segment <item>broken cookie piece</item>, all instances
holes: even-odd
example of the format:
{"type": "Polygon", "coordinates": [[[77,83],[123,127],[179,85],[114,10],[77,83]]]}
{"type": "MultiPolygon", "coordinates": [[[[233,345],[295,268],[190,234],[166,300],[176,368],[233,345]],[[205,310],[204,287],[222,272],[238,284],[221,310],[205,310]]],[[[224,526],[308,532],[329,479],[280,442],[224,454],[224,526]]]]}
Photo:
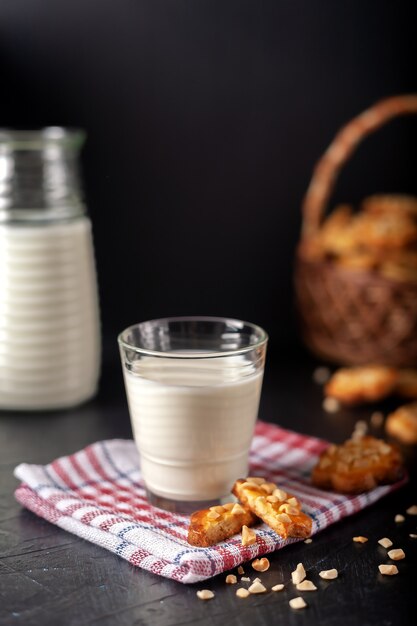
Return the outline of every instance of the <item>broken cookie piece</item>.
{"type": "Polygon", "coordinates": [[[342,403],[348,405],[353,405],[370,402],[375,402],[380,400],[392,393],[397,383],[398,377],[398,372],[395,368],[377,365],[366,365],[364,366],[350,367],[342,368],[336,371],[325,386],[325,395],[336,399],[342,403]]]}
{"type": "Polygon", "coordinates": [[[312,519],[301,510],[301,505],[295,497],[278,488],[275,484],[259,478],[253,479],[249,478],[245,479],[240,479],[235,482],[232,491],[242,504],[250,509],[256,516],[260,518],[278,534],[284,538],[291,537],[307,538],[311,533],[312,525],[312,519]]]}
{"type": "Polygon", "coordinates": [[[243,526],[250,526],[259,521],[251,511],[237,503],[226,503],[225,505],[214,506],[207,509],[200,510],[193,513],[190,518],[190,524],[188,532],[188,543],[194,546],[203,547],[208,547],[226,539],[240,532],[243,526]]]}
{"type": "Polygon", "coordinates": [[[417,402],[413,402],[400,407],[389,415],[386,420],[385,427],[387,434],[397,439],[405,444],[417,444],[417,402]]]}
{"type": "Polygon", "coordinates": [[[368,491],[380,484],[393,483],[403,475],[403,467],[401,455],[397,448],[379,439],[370,436],[366,436],[359,439],[351,439],[338,446],[332,444],[320,455],[319,460],[312,472],[312,481],[315,486],[343,493],[353,494],[368,491]]]}

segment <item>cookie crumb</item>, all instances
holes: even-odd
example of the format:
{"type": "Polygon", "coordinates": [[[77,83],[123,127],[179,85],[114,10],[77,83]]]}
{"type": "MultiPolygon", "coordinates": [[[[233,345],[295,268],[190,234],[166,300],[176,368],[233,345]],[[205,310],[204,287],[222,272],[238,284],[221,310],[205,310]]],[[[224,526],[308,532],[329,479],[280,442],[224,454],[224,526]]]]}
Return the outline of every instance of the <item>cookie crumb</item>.
{"type": "Polygon", "coordinates": [[[230,574],[226,576],[225,582],[228,584],[236,584],[237,582],[237,577],[234,575],[230,574]]]}
{"type": "Polygon", "coordinates": [[[214,597],[214,593],[210,590],[206,589],[204,589],[196,592],[197,597],[202,600],[209,600],[213,598],[214,597]]]}
{"type": "Polygon", "coordinates": [[[388,538],[386,537],[379,540],[378,541],[378,542],[382,547],[387,548],[391,547],[393,544],[393,542],[388,538]]]}
{"type": "Polygon", "coordinates": [[[266,558],[263,558],[259,559],[255,559],[252,563],[252,568],[259,572],[264,572],[268,570],[270,566],[270,561],[266,558]]]}
{"type": "Polygon", "coordinates": [[[263,593],[267,591],[266,587],[259,581],[257,580],[256,579],[248,589],[248,592],[252,594],[258,594],[263,593]]]}
{"type": "Polygon", "coordinates": [[[329,570],[324,570],[319,573],[319,576],[324,579],[327,580],[332,580],[337,578],[338,577],[338,573],[337,569],[334,568],[329,570]]]}
{"type": "Polygon", "coordinates": [[[313,372],[313,380],[318,384],[322,385],[326,383],[329,379],[331,375],[330,369],[328,367],[324,366],[318,366],[313,372]]]}
{"type": "Polygon", "coordinates": [[[353,541],[357,543],[363,543],[361,544],[368,542],[368,538],[367,538],[363,536],[355,536],[357,537],[353,537],[353,541]]]}
{"type": "Polygon", "coordinates": [[[382,426],[384,420],[384,416],[382,412],[376,411],[371,415],[370,420],[371,424],[374,428],[378,428],[382,426]]]}
{"type": "Polygon", "coordinates": [[[302,563],[298,563],[298,564],[295,570],[291,573],[293,585],[294,584],[296,585],[302,582],[306,577],[306,572],[304,567],[302,563]]]}
{"type": "Polygon", "coordinates": [[[298,597],[291,599],[289,602],[290,607],[294,609],[301,609],[306,607],[307,605],[303,598],[301,597],[298,597]]]}
{"type": "Polygon", "coordinates": [[[326,397],[323,401],[322,408],[328,413],[335,413],[339,411],[340,409],[340,403],[337,399],[330,396],[331,397],[326,397]]]}
{"type": "Polygon", "coordinates": [[[401,560],[405,558],[405,554],[403,550],[401,549],[393,549],[388,552],[388,554],[389,558],[393,560],[401,560]]]}
{"type": "Polygon", "coordinates": [[[394,575],[398,574],[398,568],[394,565],[390,565],[382,564],[378,566],[379,570],[382,575],[394,575]]]}
{"type": "Polygon", "coordinates": [[[298,590],[305,591],[313,591],[317,590],[317,588],[312,581],[306,579],[300,583],[296,585],[296,589],[298,590]]]}

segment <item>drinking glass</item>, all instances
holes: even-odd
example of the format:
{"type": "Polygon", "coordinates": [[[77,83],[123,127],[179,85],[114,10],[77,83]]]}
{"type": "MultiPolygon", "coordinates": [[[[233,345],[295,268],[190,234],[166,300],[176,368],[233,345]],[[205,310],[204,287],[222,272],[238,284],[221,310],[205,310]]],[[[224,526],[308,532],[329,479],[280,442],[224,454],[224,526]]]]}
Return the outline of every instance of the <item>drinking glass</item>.
{"type": "Polygon", "coordinates": [[[259,405],[268,336],[259,326],[234,319],[207,317],[179,317],[147,321],[132,326],[123,331],[118,337],[128,403],[134,437],[140,454],[141,469],[150,502],[162,508],[184,513],[220,502],[228,495],[235,480],[246,475],[248,470],[248,455],[259,405]]]}

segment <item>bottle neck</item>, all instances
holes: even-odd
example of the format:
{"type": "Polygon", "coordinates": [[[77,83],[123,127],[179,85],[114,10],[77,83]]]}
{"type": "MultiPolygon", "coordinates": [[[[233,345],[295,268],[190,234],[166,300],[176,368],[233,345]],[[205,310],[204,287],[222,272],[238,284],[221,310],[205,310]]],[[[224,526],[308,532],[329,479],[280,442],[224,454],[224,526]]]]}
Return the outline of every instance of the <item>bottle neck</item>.
{"type": "Polygon", "coordinates": [[[61,128],[48,128],[40,131],[0,131],[0,223],[21,222],[46,222],[76,218],[85,213],[78,166],[79,151],[85,137],[81,131],[71,131],[61,128]]]}

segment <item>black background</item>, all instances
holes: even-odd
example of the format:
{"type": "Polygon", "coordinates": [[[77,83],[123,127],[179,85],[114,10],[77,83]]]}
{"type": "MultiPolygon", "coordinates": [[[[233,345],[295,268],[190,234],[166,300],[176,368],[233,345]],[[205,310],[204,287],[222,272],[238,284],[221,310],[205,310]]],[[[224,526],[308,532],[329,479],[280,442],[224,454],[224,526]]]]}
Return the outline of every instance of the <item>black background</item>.
{"type": "MultiPolygon", "coordinates": [[[[0,126],[27,128],[53,124],[84,127],[89,135],[82,160],[88,207],[94,224],[104,335],[111,340],[125,325],[157,316],[188,314],[228,315],[254,321],[267,328],[273,345],[282,345],[295,337],[291,289],[292,256],[300,228],[300,204],[314,164],[341,125],[381,97],[416,90],[417,41],[410,3],[385,1],[339,2],[326,0],[0,0],[0,126]]],[[[411,118],[396,121],[365,142],[341,176],[333,201],[357,202],[370,192],[417,192],[416,167],[417,124],[411,118]]]]}

